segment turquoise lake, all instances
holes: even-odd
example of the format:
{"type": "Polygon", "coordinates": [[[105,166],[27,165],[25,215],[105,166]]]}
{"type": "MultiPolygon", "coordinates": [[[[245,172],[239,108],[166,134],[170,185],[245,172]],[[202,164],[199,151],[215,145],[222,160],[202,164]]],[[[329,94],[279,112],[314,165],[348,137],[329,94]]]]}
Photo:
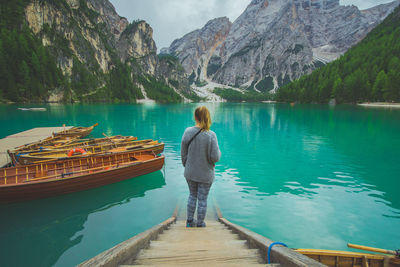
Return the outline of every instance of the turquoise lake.
{"type": "MultiPolygon", "coordinates": [[[[313,248],[347,250],[347,242],[389,249],[400,249],[400,110],[367,108],[352,106],[298,105],[274,104],[252,104],[206,103],[212,114],[213,123],[212,128],[217,134],[222,156],[216,167],[216,179],[209,196],[209,213],[215,199],[227,219],[276,241],[284,242],[291,248],[313,248]]],[[[16,110],[23,105],[0,105],[0,138],[35,127],[70,125],[88,126],[99,122],[90,137],[101,137],[103,133],[110,135],[135,135],[140,139],[151,138],[165,142],[166,167],[160,171],[107,186],[62,196],[22,203],[0,205],[0,266],[73,266],[147,229],[171,216],[177,203],[184,211],[188,192],[180,157],[180,141],[185,128],[193,125],[193,111],[199,104],[160,105],[156,104],[126,105],[47,105],[47,111],[37,112],[16,110]]]]}

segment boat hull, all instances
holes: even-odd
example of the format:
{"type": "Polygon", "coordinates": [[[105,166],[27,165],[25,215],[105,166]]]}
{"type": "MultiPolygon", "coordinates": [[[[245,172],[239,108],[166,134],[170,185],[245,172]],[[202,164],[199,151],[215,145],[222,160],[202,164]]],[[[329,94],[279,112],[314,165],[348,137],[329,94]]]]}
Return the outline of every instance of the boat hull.
{"type": "Polygon", "coordinates": [[[317,261],[318,261],[327,266],[333,267],[337,266],[346,267],[360,266],[379,267],[400,267],[400,259],[393,256],[387,256],[380,254],[360,253],[356,252],[340,251],[329,250],[309,249],[297,249],[296,251],[317,261]]]}
{"type": "Polygon", "coordinates": [[[20,183],[8,186],[0,186],[0,202],[3,203],[17,202],[43,198],[81,191],[114,183],[138,176],[146,174],[160,170],[164,163],[164,155],[150,160],[119,167],[111,170],[105,170],[94,173],[81,175],[62,179],[47,179],[43,181],[20,183]]]}
{"type": "MultiPolygon", "coordinates": [[[[33,164],[39,162],[43,161],[58,160],[69,159],[80,158],[84,158],[89,156],[87,155],[83,155],[79,154],[69,157],[68,158],[66,154],[62,157],[57,157],[51,156],[45,157],[38,155],[40,156],[32,156],[28,154],[24,155],[22,155],[17,158],[19,159],[12,162],[23,165],[33,164]]],[[[155,154],[157,155],[162,153],[164,149],[165,144],[164,143],[160,143],[151,147],[145,148],[140,148],[129,150],[131,152],[140,152],[151,151],[155,154]]],[[[90,155],[98,155],[107,154],[107,150],[103,152],[95,153],[90,155]]],[[[11,154],[10,156],[12,158],[13,158],[11,154]]]]}
{"type": "Polygon", "coordinates": [[[88,136],[92,131],[98,124],[98,123],[95,124],[89,127],[74,127],[70,129],[63,131],[55,133],[53,133],[54,136],[73,137],[80,137],[80,138],[88,136]]]}
{"type": "Polygon", "coordinates": [[[72,137],[77,137],[82,138],[87,136],[92,132],[93,128],[89,129],[79,132],[65,133],[60,132],[62,133],[54,133],[55,136],[72,137]]]}

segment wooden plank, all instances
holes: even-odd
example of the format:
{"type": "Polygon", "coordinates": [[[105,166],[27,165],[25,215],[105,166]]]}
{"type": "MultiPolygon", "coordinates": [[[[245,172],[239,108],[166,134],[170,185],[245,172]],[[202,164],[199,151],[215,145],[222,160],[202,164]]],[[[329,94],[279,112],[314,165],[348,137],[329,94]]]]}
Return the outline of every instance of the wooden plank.
{"type": "Polygon", "coordinates": [[[366,256],[363,256],[362,259],[362,266],[365,267],[369,267],[369,265],[368,260],[366,256]]]}
{"type": "Polygon", "coordinates": [[[157,265],[171,264],[192,266],[200,263],[204,266],[214,266],[217,264],[224,264],[233,263],[245,266],[252,264],[259,264],[263,262],[262,258],[257,249],[249,249],[246,244],[246,240],[239,240],[239,236],[233,233],[226,227],[216,221],[206,221],[207,227],[203,228],[186,228],[184,221],[179,221],[173,225],[155,241],[151,242],[149,248],[141,251],[134,262],[135,265],[139,264],[152,266],[157,265]]]}
{"type": "MultiPolygon", "coordinates": [[[[12,150],[16,147],[26,144],[34,142],[45,139],[51,136],[53,132],[63,131],[64,127],[38,127],[40,128],[35,128],[14,134],[1,139],[0,140],[0,168],[11,162],[8,156],[7,150],[12,150]]],[[[64,129],[69,129],[73,127],[69,126],[64,129]]]]}
{"type": "MultiPolygon", "coordinates": [[[[271,258],[272,262],[279,263],[283,266],[305,266],[303,267],[310,266],[321,267],[326,265],[320,263],[289,248],[280,246],[274,246],[271,251],[271,258]]],[[[240,237],[246,239],[249,243],[251,247],[258,248],[261,252],[261,254],[267,257],[267,251],[269,247],[273,242],[273,241],[269,239],[251,231],[245,228],[234,224],[222,217],[220,217],[219,220],[230,228],[231,230],[240,235],[240,237]]]]}
{"type": "MultiPolygon", "coordinates": [[[[216,263],[211,266],[203,264],[203,263],[194,263],[189,266],[191,267],[244,267],[244,265],[239,263],[216,263]]],[[[281,267],[281,265],[279,264],[249,264],[249,263],[245,266],[256,267],[281,267]]],[[[136,265],[119,265],[119,267],[149,267],[149,265],[138,265],[134,264],[136,265]]],[[[171,263],[173,264],[167,264],[157,265],[160,266],[164,266],[171,267],[179,265],[180,264],[171,263]]],[[[188,266],[186,265],[181,265],[184,266],[188,266]]]]}

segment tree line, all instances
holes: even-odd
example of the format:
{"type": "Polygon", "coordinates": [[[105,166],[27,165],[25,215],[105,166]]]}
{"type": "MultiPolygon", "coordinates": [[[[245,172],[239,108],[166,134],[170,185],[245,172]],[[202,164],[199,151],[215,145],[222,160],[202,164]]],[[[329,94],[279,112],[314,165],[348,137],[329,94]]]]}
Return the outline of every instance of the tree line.
{"type": "Polygon", "coordinates": [[[270,93],[266,92],[259,92],[252,90],[244,91],[243,93],[232,89],[226,88],[214,88],[213,93],[223,98],[229,102],[259,102],[263,101],[272,100],[272,96],[270,93]]]}

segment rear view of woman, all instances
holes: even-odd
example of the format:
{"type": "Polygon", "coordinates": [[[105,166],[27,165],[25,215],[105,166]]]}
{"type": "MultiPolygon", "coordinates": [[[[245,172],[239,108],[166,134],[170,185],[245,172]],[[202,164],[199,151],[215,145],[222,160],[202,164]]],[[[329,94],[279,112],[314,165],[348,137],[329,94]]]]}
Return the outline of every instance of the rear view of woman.
{"type": "Polygon", "coordinates": [[[218,144],[216,134],[210,130],[211,123],[211,119],[209,111],[204,105],[196,109],[194,114],[195,126],[187,128],[183,134],[181,146],[181,153],[182,163],[185,168],[184,175],[187,181],[190,192],[187,207],[187,227],[205,227],[204,219],[207,211],[207,199],[209,191],[215,177],[215,163],[219,161],[221,154],[218,144]],[[194,215],[196,208],[197,201],[197,223],[194,219],[194,215]]]}

